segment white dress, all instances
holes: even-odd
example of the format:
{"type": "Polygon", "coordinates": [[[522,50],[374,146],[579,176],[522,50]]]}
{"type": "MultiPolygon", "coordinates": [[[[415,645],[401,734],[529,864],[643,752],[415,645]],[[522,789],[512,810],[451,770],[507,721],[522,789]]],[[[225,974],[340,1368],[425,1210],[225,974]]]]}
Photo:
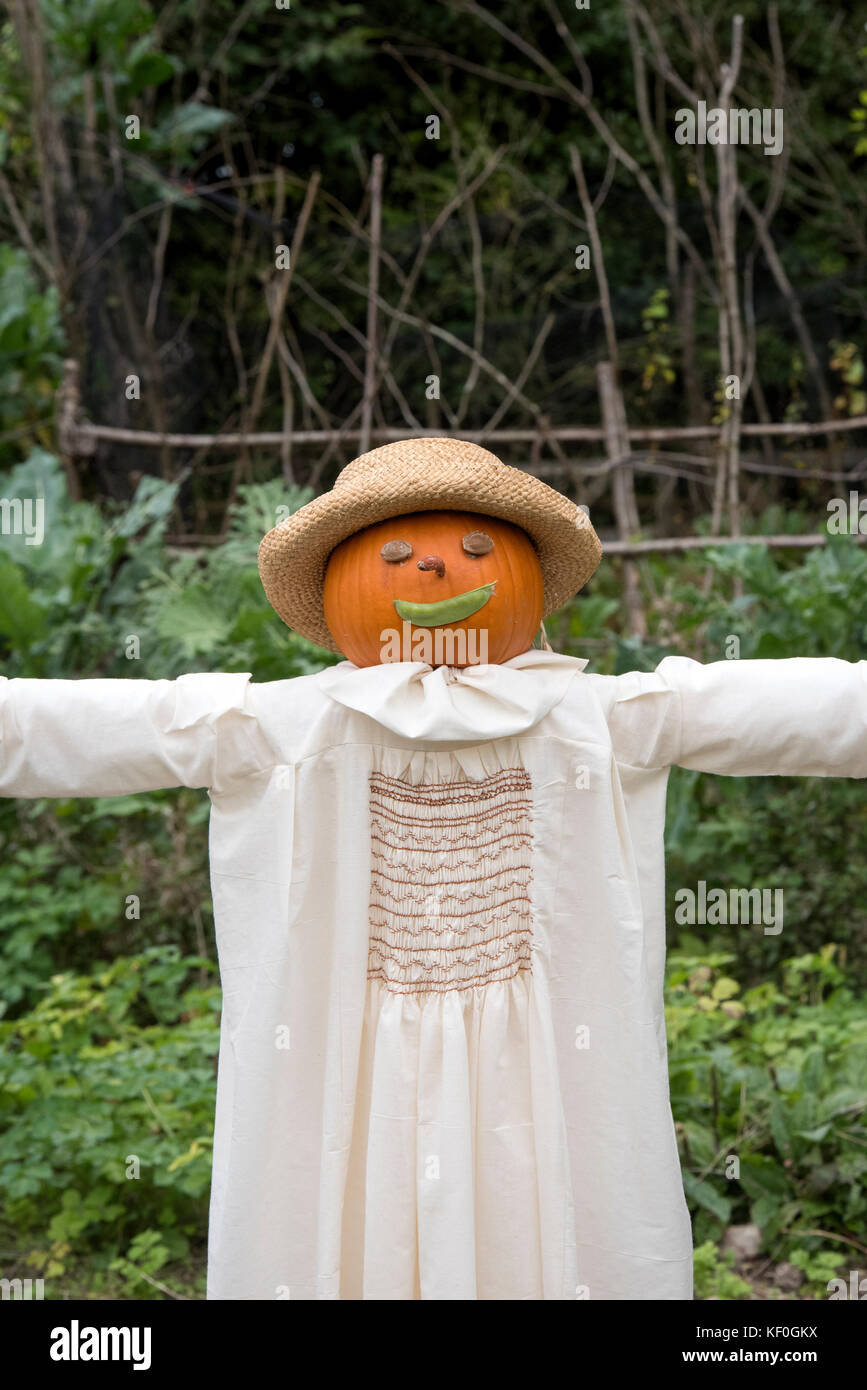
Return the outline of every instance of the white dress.
{"type": "Polygon", "coordinates": [[[665,934],[663,837],[667,773],[672,764],[718,773],[867,776],[867,666],[829,659],[700,663],[668,657],[653,674],[585,675],[583,660],[530,651],[506,664],[457,671],[410,662],[359,670],[347,662],[310,677],[258,685],[236,674],[188,675],[174,681],[0,681],[0,793],[16,796],[109,795],[183,785],[210,789],[211,870],[223,1000],[209,1241],[209,1299],[690,1299],[691,1236],[669,1103],[663,1004],[665,934]]]}

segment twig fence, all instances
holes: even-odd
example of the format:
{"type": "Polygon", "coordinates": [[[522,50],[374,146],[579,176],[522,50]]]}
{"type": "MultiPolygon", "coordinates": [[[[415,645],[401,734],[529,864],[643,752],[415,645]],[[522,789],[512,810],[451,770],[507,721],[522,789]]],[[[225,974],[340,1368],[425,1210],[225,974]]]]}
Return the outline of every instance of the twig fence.
{"type": "MultiPolygon", "coordinates": [[[[704,441],[720,442],[724,434],[721,426],[653,427],[625,428],[621,397],[609,363],[601,363],[598,370],[600,403],[605,425],[538,428],[497,428],[485,431],[461,429],[460,437],[497,450],[502,446],[525,446],[530,456],[526,471],[560,482],[596,477],[609,480],[620,470],[672,473],[707,481],[704,475],[683,470],[683,461],[706,473],[715,467],[714,457],[633,449],[633,445],[685,444],[704,441]],[[563,444],[602,444],[607,452],[603,459],[574,462],[540,459],[542,446],[551,441],[563,444]]],[[[95,424],[81,416],[77,362],[68,360],[58,395],[57,430],[59,452],[67,466],[93,453],[99,442],[150,448],[224,450],[257,448],[280,450],[287,445],[316,446],[356,443],[359,452],[376,445],[412,437],[414,432],[407,427],[373,427],[367,409],[362,425],[313,430],[265,431],[229,431],[218,433],[161,432],[95,424]]],[[[606,553],[632,556],[741,543],[759,543],[777,547],[808,548],[826,543],[826,534],[751,537],[720,535],[634,539],[622,534],[606,542],[606,553]]],[[[779,437],[789,440],[867,431],[867,415],[816,422],[742,424],[741,435],[749,437],[779,437]]],[[[867,475],[867,455],[858,468],[848,471],[776,467],[744,458],[740,471],[824,480],[851,487],[867,475]]],[[[430,429],[415,434],[449,437],[450,431],[430,429]]]]}
{"type": "MultiPolygon", "coordinates": [[[[512,382],[477,350],[424,318],[406,312],[423,255],[406,278],[397,309],[380,295],[380,265],[387,259],[382,244],[383,156],[375,154],[370,167],[368,224],[355,227],[368,246],[366,333],[353,332],[365,350],[360,399],[344,423],[333,428],[294,429],[287,373],[290,368],[303,397],[325,427],[329,421],[285,342],[284,321],[290,283],[326,303],[295,269],[321,182],[318,172],[308,181],[293,238],[288,270],[278,272],[265,291],[270,323],[250,408],[242,413],[242,429],[206,434],[142,430],[96,424],[82,417],[78,363],[68,360],[58,394],[57,427],[59,448],[73,491],[77,486],[76,460],[94,453],[99,442],[160,449],[163,462],[171,449],[238,450],[246,464],[252,447],[278,451],[286,482],[295,481],[291,462],[294,445],[323,445],[325,450],[307,480],[316,489],[325,467],[344,443],[360,454],[376,444],[421,435],[455,435],[490,446],[525,446],[527,472],[567,482],[592,505],[609,489],[618,537],[606,542],[608,553],[623,555],[626,599],[633,631],[641,632],[643,625],[635,558],[652,552],[675,551],[750,541],[740,534],[739,477],[743,472],[825,480],[851,489],[867,472],[867,455],[847,471],[792,468],[740,457],[740,439],[754,437],[789,441],[867,431],[867,415],[816,422],[743,423],[740,410],[727,410],[720,425],[629,428],[619,376],[619,350],[595,209],[588,193],[579,151],[573,146],[569,152],[590,238],[609,358],[597,366],[600,425],[555,427],[521,389],[553,320],[549,314],[521,374],[512,382]],[[399,322],[450,343],[503,387],[503,399],[486,430],[442,430],[374,425],[383,381],[395,392],[389,363],[399,322]],[[708,537],[636,539],[642,530],[634,484],[635,472],[664,474],[714,486],[712,534],[708,537]],[[256,429],[273,362],[280,369],[284,400],[283,428],[277,432],[256,429]],[[531,428],[498,428],[498,421],[513,402],[528,410],[535,422],[531,428]],[[602,445],[601,459],[568,460],[563,445],[602,445]],[[656,446],[669,443],[687,445],[707,446],[707,453],[664,453],[656,446]],[[721,535],[723,493],[727,496],[730,536],[721,535]],[[391,317],[389,332],[380,336],[379,323],[382,311],[391,317]]],[[[825,535],[761,537],[763,545],[800,547],[824,544],[825,535]]],[[[460,199],[453,199],[425,235],[423,251],[460,199]]],[[[484,170],[463,192],[467,197],[484,170]]]]}

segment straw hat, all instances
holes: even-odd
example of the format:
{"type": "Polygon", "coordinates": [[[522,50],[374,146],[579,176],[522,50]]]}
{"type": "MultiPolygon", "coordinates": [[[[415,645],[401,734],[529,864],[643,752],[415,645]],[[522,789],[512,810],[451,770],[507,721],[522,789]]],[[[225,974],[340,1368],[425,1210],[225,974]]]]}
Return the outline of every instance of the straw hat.
{"type": "Polygon", "coordinates": [[[534,476],[502,463],[495,455],[473,443],[439,436],[394,442],[362,454],[340,472],[331,491],[315,498],[266,534],[258,550],[259,573],[268,599],[284,623],[322,647],[339,653],[324,618],[323,585],[328,558],[339,542],[375,523],[419,511],[454,510],[474,512],[504,519],[521,527],[536,545],[544,581],[545,597],[543,619],[559,608],[588,581],[601,560],[602,545],[585,511],[534,476]]]}

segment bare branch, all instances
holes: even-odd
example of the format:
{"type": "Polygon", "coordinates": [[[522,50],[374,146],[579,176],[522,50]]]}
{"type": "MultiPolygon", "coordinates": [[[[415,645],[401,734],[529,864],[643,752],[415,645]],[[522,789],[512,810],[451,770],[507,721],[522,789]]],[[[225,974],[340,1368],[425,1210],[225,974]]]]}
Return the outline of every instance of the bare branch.
{"type": "Polygon", "coordinates": [[[682,228],[672,223],[672,216],[640,165],[622,146],[596,108],[580,89],[566,79],[541,51],[503,23],[500,19],[474,0],[463,0],[455,7],[479,18],[536,63],[572,101],[583,110],[606,145],[631,173],[656,213],[666,225],[673,225],[673,234],[692,260],[712,299],[716,300],[717,290],[697,249],[682,228]]]}
{"type": "Polygon", "coordinates": [[[254,428],[262,407],[268,374],[280,331],[280,322],[297,260],[303,242],[307,224],[319,186],[321,176],[316,170],[310,180],[294,234],[290,251],[290,263],[288,269],[279,273],[278,291],[271,309],[271,321],[256,380],[248,424],[250,429],[254,428]]]}
{"type": "Polygon", "coordinates": [[[383,164],[383,156],[379,152],[373,157],[370,185],[371,213],[370,220],[371,233],[370,239],[367,317],[367,339],[361,425],[361,453],[367,452],[369,447],[373,402],[376,387],[377,319],[376,299],[378,294],[381,232],[383,164]]]}
{"type": "Polygon", "coordinates": [[[619,373],[619,356],[615,326],[601,242],[593,206],[589,194],[578,147],[570,144],[569,150],[571,163],[588,229],[593,259],[593,266],[598,285],[607,345],[608,358],[614,367],[615,373],[619,373]]]}

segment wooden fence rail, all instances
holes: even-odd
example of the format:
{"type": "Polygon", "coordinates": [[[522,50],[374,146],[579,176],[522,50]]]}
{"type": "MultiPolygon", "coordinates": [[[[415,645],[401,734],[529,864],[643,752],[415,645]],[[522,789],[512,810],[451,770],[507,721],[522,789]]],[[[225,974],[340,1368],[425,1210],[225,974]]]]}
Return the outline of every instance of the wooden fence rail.
{"type": "MultiPolygon", "coordinates": [[[[529,445],[527,470],[537,476],[608,479],[616,493],[616,479],[630,472],[668,472],[706,482],[708,477],[684,470],[683,463],[708,473],[717,466],[715,454],[666,453],[645,449],[633,450],[632,445],[687,444],[692,441],[721,441],[722,426],[654,427],[627,427],[618,380],[609,363],[600,363],[597,377],[603,425],[523,428],[459,429],[460,438],[498,449],[502,445],[529,445]],[[544,444],[602,444],[605,457],[570,461],[562,456],[544,461],[540,456],[544,444]]],[[[454,437],[455,431],[372,425],[368,407],[360,424],[325,429],[247,430],[212,433],[161,432],[95,424],[81,416],[77,362],[68,361],[58,395],[57,430],[59,448],[65,464],[92,454],[100,441],[140,447],[207,450],[292,449],[297,445],[337,446],[342,442],[357,442],[360,452],[374,445],[418,436],[454,437]]],[[[679,553],[731,545],[764,545],[774,548],[806,549],[826,545],[827,533],[761,536],[721,535],[633,539],[628,536],[638,518],[625,514],[622,495],[617,506],[618,537],[602,538],[606,555],[625,557],[631,597],[629,625],[638,636],[644,627],[635,564],[648,554],[679,553]]],[[[809,422],[743,424],[740,429],[741,436],[799,439],[867,431],[867,414],[848,418],[809,422]]],[[[818,479],[850,486],[867,475],[867,454],[850,472],[779,467],[742,457],[738,465],[742,472],[818,479]]],[[[364,404],[370,405],[373,355],[368,353],[364,404]]],[[[195,535],[182,539],[193,545],[214,544],[219,538],[195,535]]],[[[863,544],[867,535],[854,537],[863,544]]]]}
{"type": "MultiPolygon", "coordinates": [[[[665,538],[631,541],[603,540],[605,555],[625,555],[636,557],[644,554],[687,551],[737,545],[759,545],[777,548],[809,549],[825,545],[828,540],[828,533],[811,533],[813,534],[758,536],[718,536],[675,538],[665,538]]],[[[853,538],[859,543],[867,543],[867,534],[856,534],[853,538]]]]}
{"type": "MultiPolygon", "coordinates": [[[[72,453],[84,454],[90,451],[79,446],[101,440],[145,447],[232,449],[245,446],[277,448],[288,439],[294,444],[322,445],[343,440],[361,440],[363,431],[357,427],[311,430],[242,432],[237,431],[213,434],[162,432],[101,425],[84,421],[74,424],[63,440],[72,453]]],[[[538,445],[550,438],[562,443],[600,443],[605,441],[605,430],[600,427],[568,426],[541,431],[537,429],[494,429],[487,432],[461,428],[459,438],[473,442],[497,444],[512,443],[538,445]]],[[[816,422],[745,424],[740,431],[743,436],[793,438],[867,430],[867,414],[844,419],[816,422]]],[[[718,440],[723,432],[719,426],[629,428],[626,432],[629,441],[637,443],[718,440]]],[[[414,437],[453,437],[454,431],[431,429],[417,432],[405,427],[372,427],[369,432],[370,443],[383,443],[414,437]]]]}

